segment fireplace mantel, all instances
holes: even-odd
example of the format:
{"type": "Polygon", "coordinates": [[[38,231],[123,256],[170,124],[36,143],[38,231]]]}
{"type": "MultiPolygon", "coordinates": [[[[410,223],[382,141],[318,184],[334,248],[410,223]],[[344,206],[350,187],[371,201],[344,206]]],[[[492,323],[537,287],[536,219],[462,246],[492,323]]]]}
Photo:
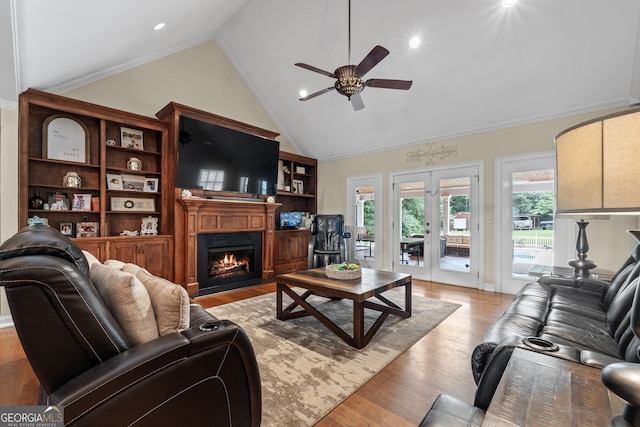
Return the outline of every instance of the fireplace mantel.
{"type": "Polygon", "coordinates": [[[281,205],[277,203],[198,198],[177,198],[175,217],[176,223],[176,282],[184,284],[189,294],[197,294],[200,288],[197,275],[197,235],[205,233],[220,233],[250,231],[262,231],[262,278],[270,278],[275,276],[274,265],[275,210],[281,205]]]}

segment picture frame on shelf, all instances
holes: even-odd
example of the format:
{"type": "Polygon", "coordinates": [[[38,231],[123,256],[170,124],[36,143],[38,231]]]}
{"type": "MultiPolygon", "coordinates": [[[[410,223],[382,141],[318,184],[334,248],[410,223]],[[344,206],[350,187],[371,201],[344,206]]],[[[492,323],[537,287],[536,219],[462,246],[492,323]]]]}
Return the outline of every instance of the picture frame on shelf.
{"type": "Polygon", "coordinates": [[[144,192],[158,192],[158,185],[159,179],[157,178],[144,178],[144,192]]]}
{"type": "Polygon", "coordinates": [[[142,218],[142,221],[140,235],[158,235],[158,218],[156,217],[149,216],[142,218]]]}
{"type": "Polygon", "coordinates": [[[73,230],[73,223],[71,222],[60,222],[59,228],[61,233],[61,234],[72,237],[74,235],[73,230]]]}
{"type": "Polygon", "coordinates": [[[73,194],[72,204],[71,209],[73,211],[91,211],[91,201],[92,195],[89,193],[85,194],[73,194]]]}
{"type": "Polygon", "coordinates": [[[99,222],[92,222],[84,221],[76,223],[76,237],[97,237],[99,230],[99,222]]]}
{"type": "Polygon", "coordinates": [[[73,117],[60,114],[55,114],[46,118],[43,124],[42,142],[43,144],[43,158],[51,160],[57,160],[78,163],[89,163],[90,157],[90,135],[88,127],[81,121],[73,117]]]}
{"type": "Polygon", "coordinates": [[[123,180],[122,175],[118,174],[107,173],[106,175],[107,183],[107,188],[110,190],[123,190],[123,180]]]}
{"type": "Polygon", "coordinates": [[[293,192],[297,194],[303,194],[304,190],[304,184],[302,180],[295,179],[291,182],[293,182],[293,192]]]}
{"type": "Polygon", "coordinates": [[[121,146],[127,148],[138,150],[143,150],[143,132],[144,131],[125,127],[121,127],[121,146]]]}
{"type": "Polygon", "coordinates": [[[112,211],[118,211],[122,212],[126,211],[149,212],[155,212],[155,199],[145,198],[112,197],[111,196],[110,205],[112,211]]]}
{"type": "Polygon", "coordinates": [[[122,182],[123,190],[134,191],[140,191],[140,192],[144,191],[145,185],[145,178],[137,175],[133,175],[123,174],[122,177],[122,182]]]}
{"type": "Polygon", "coordinates": [[[49,210],[56,211],[69,210],[69,202],[67,193],[57,192],[48,192],[48,198],[49,210]]]}

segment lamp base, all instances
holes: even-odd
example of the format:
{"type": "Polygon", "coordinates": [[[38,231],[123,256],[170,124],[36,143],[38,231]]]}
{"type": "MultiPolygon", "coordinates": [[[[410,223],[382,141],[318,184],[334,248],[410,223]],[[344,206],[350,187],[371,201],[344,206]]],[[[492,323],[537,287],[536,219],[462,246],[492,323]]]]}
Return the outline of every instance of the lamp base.
{"type": "Polygon", "coordinates": [[[572,260],[567,263],[574,268],[574,273],[576,277],[589,277],[590,275],[589,270],[597,267],[597,264],[587,259],[575,259],[577,260],[572,260]]]}
{"type": "Polygon", "coordinates": [[[595,268],[597,265],[593,262],[587,259],[586,259],[589,248],[586,232],[586,228],[589,223],[582,220],[575,222],[579,229],[576,245],[576,250],[578,255],[578,259],[569,261],[568,264],[574,268],[574,273],[576,277],[589,277],[590,275],[589,270],[595,268]]]}

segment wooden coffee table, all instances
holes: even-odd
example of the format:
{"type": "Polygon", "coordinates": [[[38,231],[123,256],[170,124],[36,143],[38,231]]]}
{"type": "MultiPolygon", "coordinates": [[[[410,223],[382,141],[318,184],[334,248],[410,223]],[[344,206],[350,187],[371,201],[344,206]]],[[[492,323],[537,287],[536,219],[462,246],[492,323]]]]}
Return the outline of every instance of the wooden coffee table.
{"type": "Polygon", "coordinates": [[[366,346],[391,313],[403,318],[411,317],[411,276],[407,274],[396,273],[363,268],[361,278],[354,280],[341,280],[329,279],[324,272],[323,268],[284,274],[277,276],[277,319],[286,320],[312,315],[350,346],[360,349],[366,346]],[[311,305],[307,300],[310,295],[315,295],[328,298],[341,298],[353,301],[353,337],[311,305]],[[405,286],[405,303],[403,308],[381,295],[386,291],[400,286],[405,286]],[[364,308],[380,312],[379,316],[367,332],[364,328],[364,308]],[[290,305],[283,309],[283,293],[287,294],[293,301],[290,305]],[[298,294],[293,288],[300,288],[305,290],[303,294],[298,294]],[[297,307],[302,308],[295,311],[297,307]]]}

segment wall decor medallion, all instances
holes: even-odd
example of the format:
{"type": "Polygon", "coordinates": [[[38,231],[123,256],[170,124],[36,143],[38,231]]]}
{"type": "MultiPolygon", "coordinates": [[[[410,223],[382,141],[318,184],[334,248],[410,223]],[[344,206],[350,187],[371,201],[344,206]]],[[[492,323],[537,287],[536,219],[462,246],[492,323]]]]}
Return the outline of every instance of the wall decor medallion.
{"type": "Polygon", "coordinates": [[[435,164],[435,158],[439,158],[441,160],[451,157],[457,157],[457,145],[447,146],[443,144],[439,147],[436,147],[436,142],[433,142],[425,144],[425,149],[419,149],[407,152],[407,162],[418,162],[423,163],[426,165],[431,165],[435,164]]]}
{"type": "Polygon", "coordinates": [[[88,127],[78,119],[60,114],[56,114],[46,118],[43,124],[43,157],[52,160],[57,160],[80,163],[89,163],[89,157],[90,138],[88,127]]]}

